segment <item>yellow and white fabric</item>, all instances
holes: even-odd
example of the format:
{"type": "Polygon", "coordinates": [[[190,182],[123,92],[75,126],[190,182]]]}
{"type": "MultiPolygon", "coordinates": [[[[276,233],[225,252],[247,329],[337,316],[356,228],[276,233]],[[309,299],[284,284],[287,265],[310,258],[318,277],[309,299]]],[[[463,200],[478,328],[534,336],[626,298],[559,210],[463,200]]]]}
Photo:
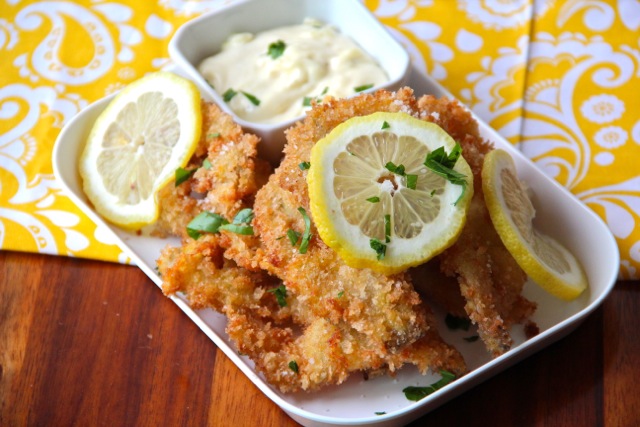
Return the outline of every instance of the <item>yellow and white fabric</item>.
{"type": "MultiPolygon", "coordinates": [[[[409,50],[416,66],[437,80],[536,163],[546,173],[558,180],[605,220],[618,241],[621,254],[620,277],[640,279],[640,0],[363,0],[365,4],[409,50]]],[[[127,0],[0,0],[0,248],[126,262],[120,250],[62,194],[52,173],[51,154],[53,143],[64,124],[90,103],[118,90],[146,73],[170,64],[166,47],[175,30],[189,19],[229,3],[234,0],[159,0],[153,3],[127,0]]]]}

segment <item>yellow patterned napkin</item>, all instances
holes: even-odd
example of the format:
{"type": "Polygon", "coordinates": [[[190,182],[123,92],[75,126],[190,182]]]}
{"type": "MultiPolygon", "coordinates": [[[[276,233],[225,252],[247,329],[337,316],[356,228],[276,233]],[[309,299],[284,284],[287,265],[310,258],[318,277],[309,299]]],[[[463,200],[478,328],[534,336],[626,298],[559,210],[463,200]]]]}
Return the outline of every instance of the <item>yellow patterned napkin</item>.
{"type": "MultiPolygon", "coordinates": [[[[549,174],[570,190],[605,220],[618,241],[621,254],[620,278],[640,278],[640,1],[517,0],[492,2],[477,0],[364,0],[365,4],[409,50],[416,66],[437,80],[549,174]]],[[[232,2],[228,0],[161,0],[157,2],[105,1],[96,0],[62,1],[5,0],[0,13],[0,248],[126,262],[126,256],[62,194],[52,174],[51,153],[53,144],[63,125],[88,104],[119,89],[148,72],[168,66],[167,45],[175,30],[190,18],[232,2]]]]}

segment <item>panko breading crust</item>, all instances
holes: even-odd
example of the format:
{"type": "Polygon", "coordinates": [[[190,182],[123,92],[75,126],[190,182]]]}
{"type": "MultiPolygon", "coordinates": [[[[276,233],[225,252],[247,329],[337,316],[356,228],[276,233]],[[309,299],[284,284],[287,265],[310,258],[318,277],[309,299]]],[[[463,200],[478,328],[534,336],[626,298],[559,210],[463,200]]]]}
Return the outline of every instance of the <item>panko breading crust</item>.
{"type": "MultiPolygon", "coordinates": [[[[304,231],[305,223],[299,207],[311,216],[305,171],[298,165],[309,161],[312,145],[347,119],[380,111],[401,111],[438,124],[463,145],[463,154],[475,173],[481,169],[483,156],[492,146],[479,138],[475,119],[456,102],[426,96],[416,100],[411,90],[406,87],[396,92],[379,91],[344,100],[327,98],[314,106],[305,119],[288,130],[283,161],[266,182],[270,166],[256,157],[257,137],[246,134],[215,106],[203,103],[204,127],[202,140],[188,168],[198,168],[189,181],[176,188],[170,184],[161,194],[162,212],[158,231],[183,236],[183,247],[164,249],[158,263],[166,295],[182,291],[195,308],[211,307],[228,316],[227,332],[240,353],[248,355],[268,381],[285,392],[316,389],[329,384],[339,384],[356,371],[372,374],[397,371],[403,364],[415,364],[422,373],[444,369],[459,375],[466,373],[465,361],[457,350],[443,341],[436,329],[433,314],[414,289],[411,276],[421,283],[430,275],[421,274],[419,269],[391,276],[349,267],[318,236],[311,217],[311,238],[306,253],[301,253],[287,238],[287,230],[304,231]],[[254,235],[239,235],[226,231],[194,240],[186,235],[185,225],[202,210],[214,211],[230,219],[243,207],[252,207],[255,215],[252,223],[254,235]],[[200,167],[206,156],[212,166],[209,170],[200,167]],[[275,294],[284,289],[284,307],[275,294]]],[[[475,228],[487,225],[470,218],[461,237],[467,240],[471,251],[487,251],[487,266],[496,267],[487,274],[487,268],[470,265],[463,257],[466,246],[452,247],[430,263],[460,284],[426,284],[439,287],[441,296],[453,292],[459,314],[464,311],[477,324],[490,351],[508,341],[501,335],[511,323],[525,320],[533,310],[519,294],[522,284],[519,270],[512,270],[511,260],[499,249],[482,247],[479,241],[487,237],[475,228]],[[484,316],[500,319],[501,327],[493,328],[484,316]],[[467,271],[468,266],[479,271],[485,283],[476,283],[476,271],[467,271]]]]}
{"type": "Polygon", "coordinates": [[[230,116],[223,112],[214,104],[202,102],[203,127],[201,137],[195,152],[185,170],[197,169],[191,178],[176,187],[172,182],[162,189],[158,196],[160,204],[160,214],[155,229],[156,235],[168,234],[186,237],[186,225],[202,211],[213,211],[231,220],[239,210],[252,204],[255,193],[260,186],[265,183],[271,171],[270,165],[265,161],[257,157],[257,145],[260,141],[257,136],[243,132],[230,116]],[[206,158],[210,162],[210,168],[202,167],[206,158]]]}

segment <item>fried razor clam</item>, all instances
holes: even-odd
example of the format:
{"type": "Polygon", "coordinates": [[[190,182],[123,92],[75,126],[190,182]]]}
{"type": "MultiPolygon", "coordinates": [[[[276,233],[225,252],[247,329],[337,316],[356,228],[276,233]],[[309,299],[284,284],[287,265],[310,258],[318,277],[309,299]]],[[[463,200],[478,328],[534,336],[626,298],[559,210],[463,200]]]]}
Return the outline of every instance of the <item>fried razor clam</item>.
{"type": "MultiPolygon", "coordinates": [[[[494,148],[481,138],[478,131],[477,123],[468,111],[455,102],[424,96],[418,102],[420,109],[428,113],[426,117],[443,127],[462,147],[462,153],[474,173],[474,195],[470,205],[466,224],[457,242],[438,257],[441,271],[447,276],[457,278],[464,301],[464,310],[473,323],[478,325],[479,334],[492,356],[496,357],[509,350],[513,344],[509,330],[514,323],[524,323],[529,331],[535,331],[535,325],[527,319],[535,312],[536,304],[523,297],[521,293],[527,277],[503,244],[494,228],[485,204],[482,188],[481,172],[485,154],[494,148]]],[[[431,288],[430,295],[441,302],[451,314],[460,315],[459,307],[451,306],[455,298],[447,294],[452,290],[434,288],[452,285],[443,281],[431,280],[423,285],[431,288]]]]}
{"type": "Polygon", "coordinates": [[[269,383],[280,388],[284,392],[318,389],[329,384],[340,384],[354,372],[393,372],[406,363],[415,364],[423,373],[430,369],[447,369],[459,376],[465,373],[465,365],[459,353],[441,341],[435,329],[428,330],[422,338],[393,355],[367,347],[368,340],[344,321],[335,323],[320,317],[307,319],[304,326],[295,323],[292,308],[296,299],[292,294],[286,297],[287,304],[283,306],[274,295],[280,281],[262,272],[250,272],[223,257],[224,250],[219,243],[222,235],[205,234],[197,240],[186,239],[182,247],[164,249],[158,261],[158,268],[164,282],[162,288],[168,296],[182,291],[192,307],[198,309],[210,307],[227,316],[227,333],[240,352],[250,357],[269,383]]]}
{"type": "Polygon", "coordinates": [[[257,157],[257,145],[260,139],[255,135],[243,132],[230,116],[223,112],[214,104],[202,101],[201,105],[203,121],[201,137],[197,147],[185,170],[194,172],[186,181],[176,186],[174,181],[169,183],[159,192],[160,213],[154,232],[159,235],[168,234],[186,237],[186,225],[202,211],[211,211],[230,219],[240,210],[251,205],[257,189],[266,182],[272,167],[265,161],[257,157]]]}
{"type": "MultiPolygon", "coordinates": [[[[381,91],[345,100],[326,99],[310,111],[305,120],[288,129],[283,161],[267,184],[258,191],[254,205],[254,237],[230,236],[225,244],[230,249],[224,254],[249,270],[263,269],[282,280],[290,300],[293,319],[305,328],[322,323],[324,332],[330,325],[339,341],[338,348],[358,348],[353,357],[339,356],[347,365],[341,365],[332,358],[327,370],[342,366],[341,372],[376,370],[386,367],[392,370],[404,363],[422,363],[418,348],[426,354],[436,353],[441,356],[425,357],[428,361],[420,368],[446,369],[459,374],[466,369],[460,353],[443,342],[436,330],[430,311],[421,301],[414,289],[407,274],[388,276],[365,269],[358,269],[347,266],[341,258],[320,239],[311,220],[308,231],[303,213],[310,217],[309,200],[305,171],[298,165],[309,160],[312,146],[339,124],[354,116],[370,114],[377,111],[402,111],[419,116],[411,89],[403,89],[395,93],[381,91]],[[307,231],[312,235],[305,253],[301,253],[299,243],[293,245],[286,236],[290,229],[302,236],[307,231]]],[[[268,364],[286,370],[284,362],[288,357],[282,357],[279,364],[268,364]]],[[[293,348],[305,347],[301,341],[294,341],[293,348]]],[[[344,376],[338,375],[328,381],[342,381],[344,376]]]]}

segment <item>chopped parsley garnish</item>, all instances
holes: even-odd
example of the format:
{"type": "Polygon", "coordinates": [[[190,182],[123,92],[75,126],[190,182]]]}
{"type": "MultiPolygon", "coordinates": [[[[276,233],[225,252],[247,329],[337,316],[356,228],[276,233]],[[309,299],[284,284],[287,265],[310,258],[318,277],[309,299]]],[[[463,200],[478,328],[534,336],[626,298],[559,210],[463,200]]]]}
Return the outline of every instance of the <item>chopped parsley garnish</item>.
{"type": "Polygon", "coordinates": [[[445,370],[441,370],[440,373],[442,377],[440,380],[434,383],[429,386],[423,387],[410,386],[403,389],[403,391],[407,399],[413,401],[418,401],[438,390],[450,383],[456,378],[454,374],[445,370]]]}
{"type": "Polygon", "coordinates": [[[415,190],[416,189],[418,176],[413,174],[407,174],[406,177],[406,182],[407,188],[415,190]]]}
{"type": "Polygon", "coordinates": [[[310,162],[302,161],[304,162],[299,163],[298,167],[299,165],[300,170],[308,170],[310,167],[310,162]]]}
{"type": "Polygon", "coordinates": [[[375,85],[371,84],[366,84],[364,85],[358,86],[354,88],[354,91],[357,92],[361,92],[369,89],[373,87],[375,85]]]}
{"type": "Polygon", "coordinates": [[[388,122],[386,121],[384,121],[381,127],[382,130],[390,128],[390,126],[388,122]]]}
{"type": "Polygon", "coordinates": [[[337,294],[338,298],[342,298],[344,294],[344,291],[341,291],[337,294]]]}
{"type": "Polygon", "coordinates": [[[391,232],[391,223],[390,214],[385,214],[384,217],[385,238],[385,243],[389,243],[390,242],[391,232]]]}
{"type": "Polygon", "coordinates": [[[286,299],[287,293],[285,285],[281,285],[277,287],[272,289],[267,290],[267,292],[273,293],[275,296],[279,306],[282,307],[288,306],[287,305],[286,299]]]}
{"type": "Polygon", "coordinates": [[[378,412],[374,412],[374,414],[379,416],[384,415],[387,413],[384,411],[380,411],[378,412]]]}
{"type": "Polygon", "coordinates": [[[462,191],[459,197],[454,203],[454,206],[462,197],[466,190],[467,185],[466,176],[452,169],[461,155],[462,151],[461,145],[457,144],[447,156],[443,145],[442,146],[428,154],[424,163],[431,170],[438,175],[444,178],[454,184],[462,186],[462,191]]]}
{"type": "Polygon", "coordinates": [[[380,202],[380,198],[377,196],[373,196],[373,197],[368,198],[365,200],[372,203],[376,203],[380,202]]]}
{"type": "Polygon", "coordinates": [[[223,98],[224,102],[228,102],[232,100],[237,94],[237,93],[234,89],[230,88],[223,93],[223,98]]]}
{"type": "Polygon", "coordinates": [[[260,105],[260,100],[256,97],[248,92],[242,91],[242,93],[253,105],[258,106],[260,105]]]}
{"type": "Polygon", "coordinates": [[[292,245],[292,246],[296,246],[297,243],[300,237],[300,233],[292,229],[289,229],[287,232],[287,236],[292,245]]]}
{"type": "Polygon", "coordinates": [[[448,313],[445,318],[445,324],[449,329],[454,330],[460,329],[466,331],[468,331],[471,325],[471,321],[466,318],[454,316],[448,313]]]}
{"type": "Polygon", "coordinates": [[[391,172],[396,174],[400,176],[405,176],[405,169],[404,165],[400,164],[401,165],[396,165],[392,162],[390,161],[385,164],[385,168],[391,172]]]}
{"type": "Polygon", "coordinates": [[[180,167],[175,170],[175,185],[176,187],[186,181],[194,174],[197,169],[193,169],[189,170],[180,167]]]}
{"type": "Polygon", "coordinates": [[[229,222],[219,214],[207,211],[202,212],[189,222],[186,228],[189,236],[194,239],[198,239],[203,233],[217,233],[221,226],[229,222]]]}
{"type": "Polygon", "coordinates": [[[202,168],[203,166],[206,170],[210,170],[212,166],[212,165],[208,158],[205,158],[205,159],[202,164],[202,168]]]}
{"type": "Polygon", "coordinates": [[[232,223],[222,224],[219,228],[220,230],[224,230],[236,233],[242,235],[252,235],[254,234],[252,226],[250,224],[254,216],[252,208],[246,208],[238,212],[234,218],[232,223]]]}
{"type": "Polygon", "coordinates": [[[299,248],[299,254],[305,254],[307,250],[311,236],[310,230],[311,226],[310,219],[305,209],[299,206],[298,210],[302,216],[305,224],[305,228],[302,237],[299,248]]]}
{"type": "Polygon", "coordinates": [[[303,106],[309,107],[311,106],[314,99],[319,103],[323,100],[322,99],[321,97],[327,93],[329,88],[325,87],[319,96],[315,97],[308,96],[303,98],[303,106]]]}
{"type": "Polygon", "coordinates": [[[280,40],[277,41],[272,43],[268,46],[268,55],[273,59],[275,59],[281,56],[284,52],[286,48],[286,45],[284,41],[280,40]]]}
{"type": "Polygon", "coordinates": [[[207,139],[209,139],[216,138],[220,136],[220,133],[219,132],[215,132],[213,133],[207,134],[207,139]]]}
{"type": "Polygon", "coordinates": [[[299,371],[299,368],[297,363],[295,360],[291,360],[288,365],[290,369],[296,373],[300,372],[299,371]]]}
{"type": "Polygon", "coordinates": [[[473,335],[471,336],[462,338],[466,341],[471,343],[476,341],[480,338],[479,337],[478,335],[473,335]]]}
{"type": "Polygon", "coordinates": [[[377,255],[377,259],[380,260],[384,259],[386,252],[386,245],[378,240],[379,239],[372,238],[374,239],[370,239],[370,247],[375,251],[377,255]]]}

